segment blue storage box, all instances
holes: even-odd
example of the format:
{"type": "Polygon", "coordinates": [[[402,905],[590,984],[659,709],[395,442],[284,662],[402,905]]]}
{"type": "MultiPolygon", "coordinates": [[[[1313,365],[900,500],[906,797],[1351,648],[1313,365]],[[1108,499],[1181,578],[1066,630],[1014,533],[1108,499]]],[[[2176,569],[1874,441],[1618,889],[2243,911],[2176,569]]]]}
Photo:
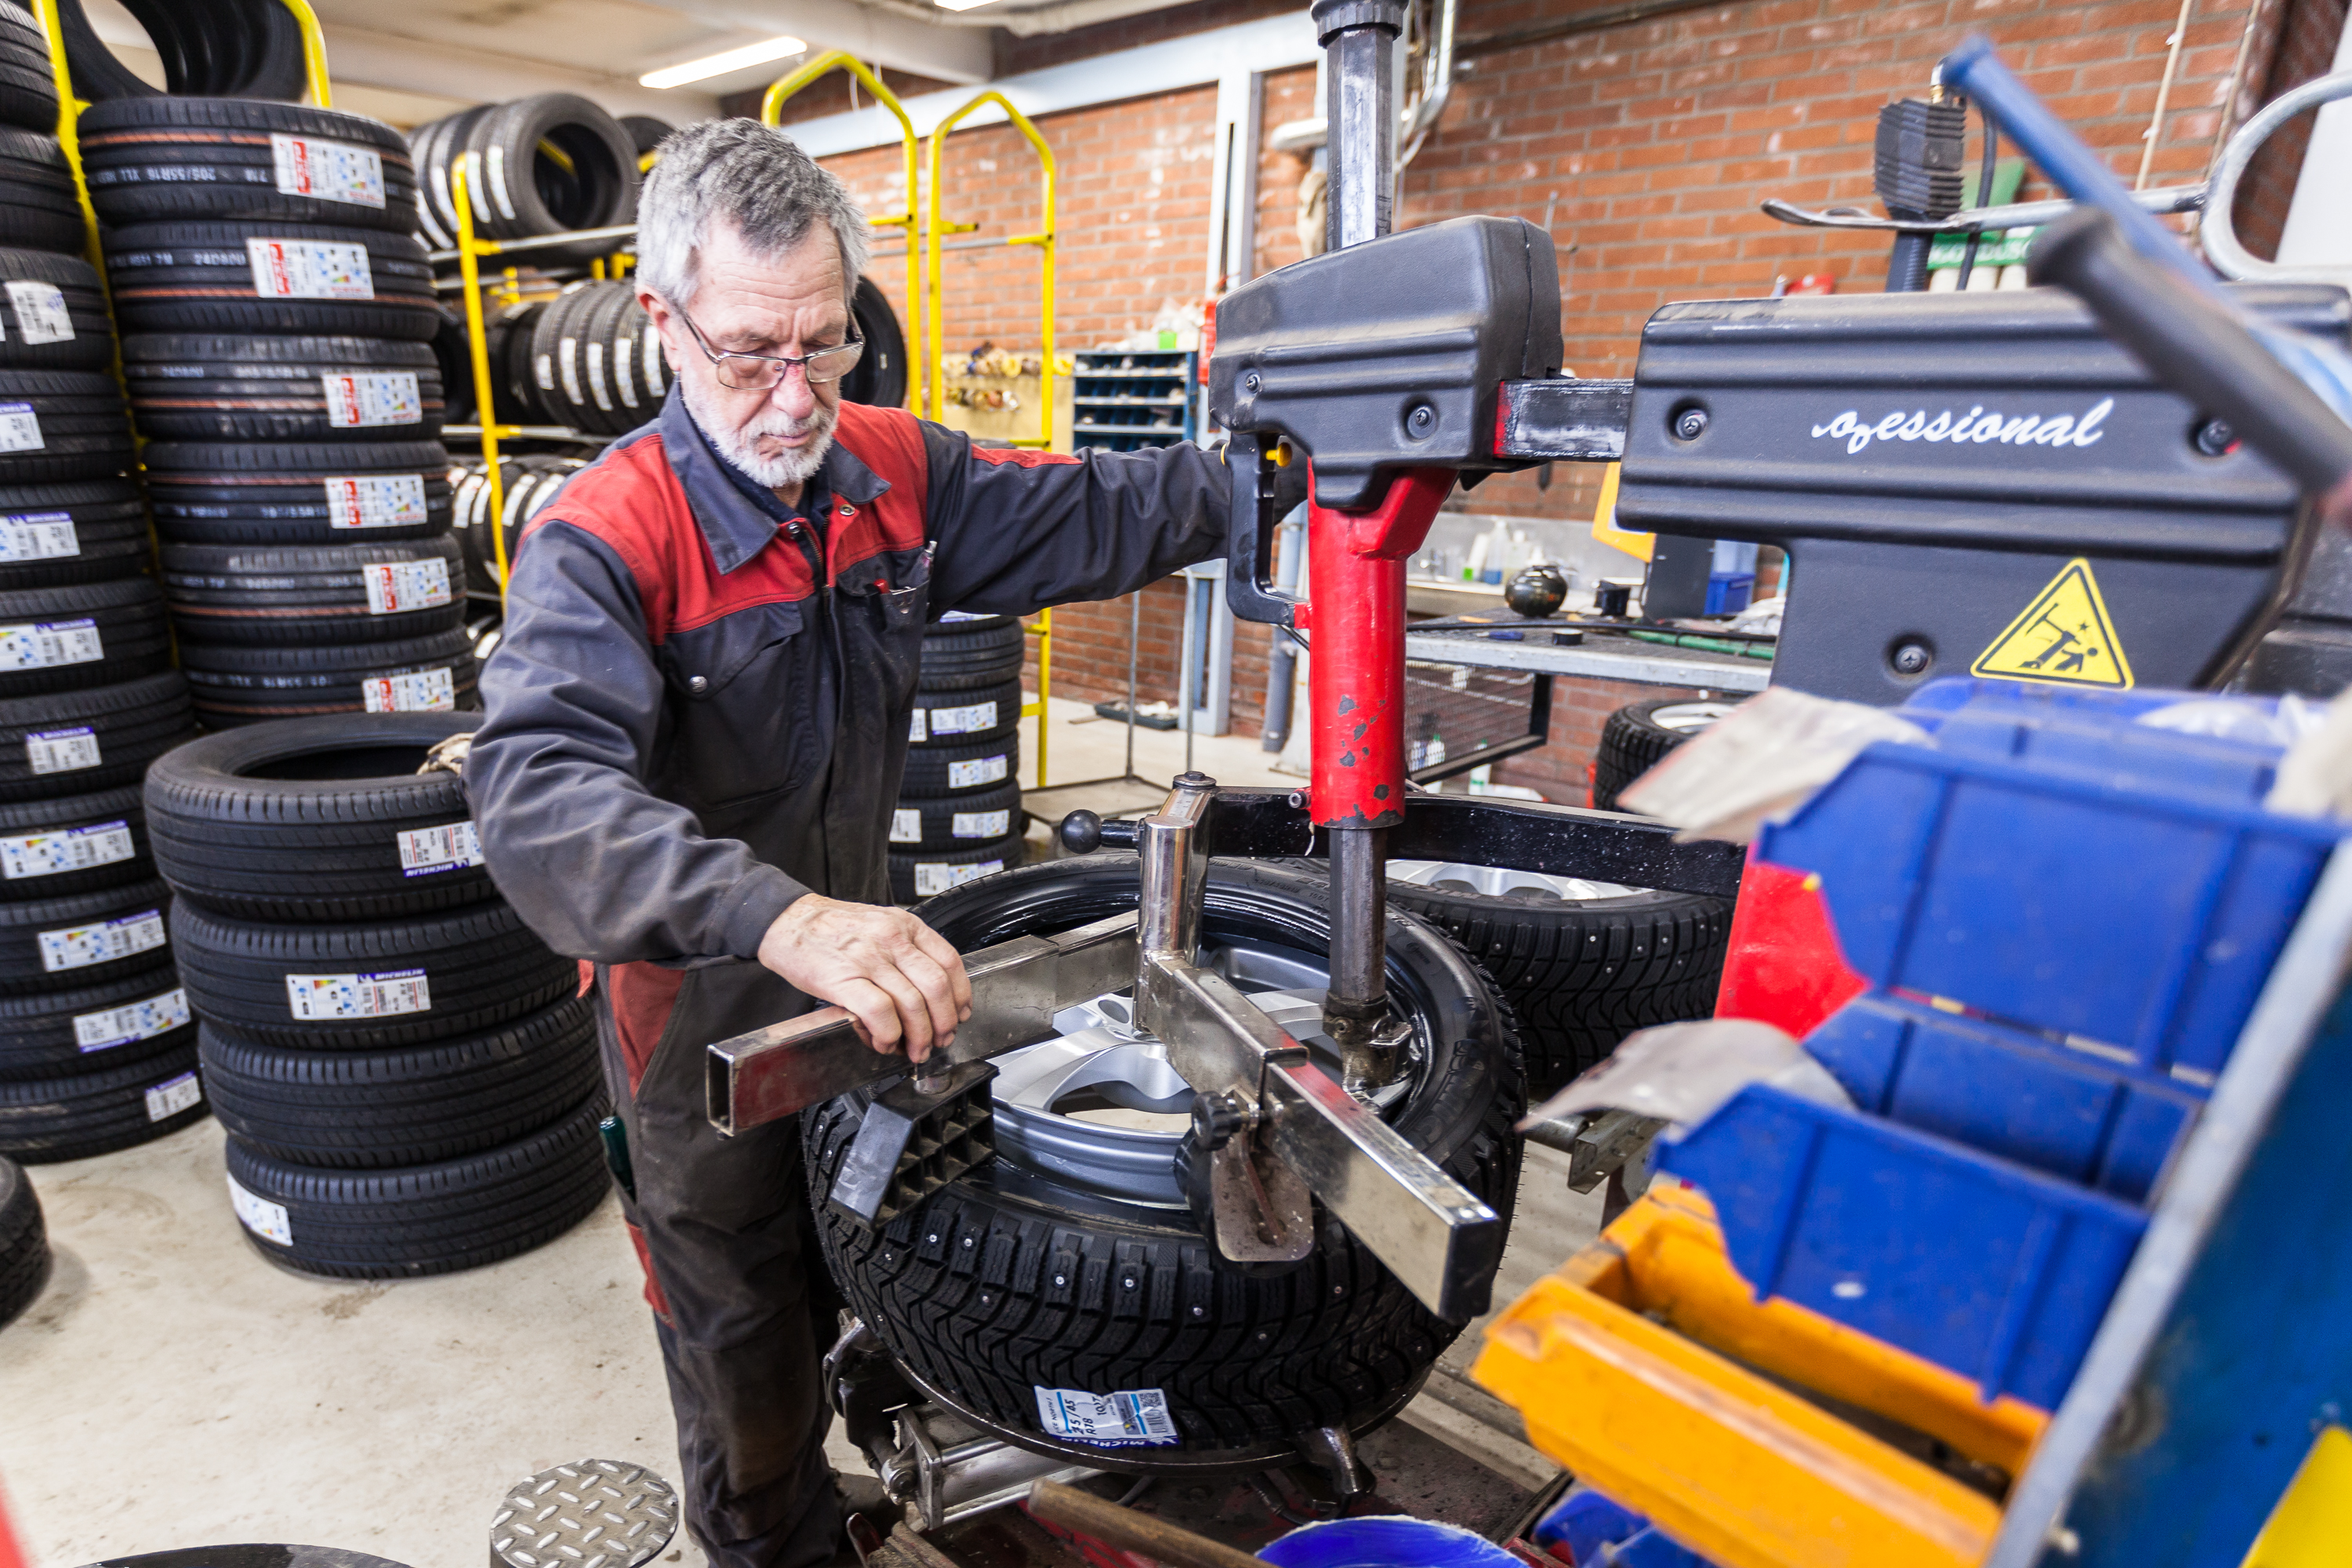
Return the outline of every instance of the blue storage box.
{"type": "Polygon", "coordinates": [[[1757,858],[1817,876],[1847,962],[1876,987],[1953,999],[2000,1020],[2118,1047],[2147,1071],[2218,1072],[2342,826],[2265,813],[2257,805],[2273,759],[2263,749],[2135,725],[2127,716],[2153,705],[2144,698],[2102,715],[2081,697],[2032,722],[1999,710],[2026,704],[1979,699],[1936,717],[1936,746],[1874,744],[1786,822],[1762,828],[1757,858]]]}
{"type": "Polygon", "coordinates": [[[1675,1143],[1660,1143],[1659,1168],[1696,1184],[1716,1206],[1732,1264],[1759,1299],[1778,1295],[1972,1378],[1989,1401],[2005,1393],[2053,1409],[2071,1381],[2146,1224],[2142,1211],[2122,1201],[1925,1131],[1807,1100],[1754,1083],[1675,1143]]]}

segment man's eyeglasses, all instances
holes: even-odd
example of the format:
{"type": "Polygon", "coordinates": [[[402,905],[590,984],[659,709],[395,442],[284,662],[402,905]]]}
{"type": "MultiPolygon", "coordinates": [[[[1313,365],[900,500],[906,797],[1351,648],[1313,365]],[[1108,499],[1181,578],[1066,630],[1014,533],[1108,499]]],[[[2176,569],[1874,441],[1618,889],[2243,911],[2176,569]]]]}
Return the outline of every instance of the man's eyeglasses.
{"type": "Polygon", "coordinates": [[[848,342],[795,357],[718,352],[682,309],[677,310],[678,318],[685,322],[699,349],[713,364],[719,384],[730,390],[765,392],[777,386],[795,365],[800,368],[812,385],[836,382],[856,366],[866,343],[853,335],[848,342]]]}

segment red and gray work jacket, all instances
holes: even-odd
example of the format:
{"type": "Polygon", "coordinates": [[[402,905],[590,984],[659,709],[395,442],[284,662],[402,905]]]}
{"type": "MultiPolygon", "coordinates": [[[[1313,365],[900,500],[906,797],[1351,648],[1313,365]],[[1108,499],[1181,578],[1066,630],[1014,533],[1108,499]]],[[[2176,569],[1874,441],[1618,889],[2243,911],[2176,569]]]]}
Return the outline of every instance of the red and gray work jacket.
{"type": "MultiPolygon", "coordinates": [[[[887,903],[887,841],[907,751],[925,623],[951,610],[1025,615],[1047,605],[1118,596],[1223,550],[1227,479],[1220,458],[1195,447],[1077,458],[974,447],[965,435],[897,411],[843,403],[835,441],[796,511],[719,458],[673,391],[657,419],[609,447],[533,519],[515,563],[502,638],[481,675],[486,710],[465,772],[490,875],[524,920],[559,952],[599,965],[658,965],[637,984],[674,994],[678,972],[753,958],[769,925],[804,892],[887,903]]],[[[709,990],[697,1031],[772,1023],[805,1006],[762,970],[709,990]]]]}

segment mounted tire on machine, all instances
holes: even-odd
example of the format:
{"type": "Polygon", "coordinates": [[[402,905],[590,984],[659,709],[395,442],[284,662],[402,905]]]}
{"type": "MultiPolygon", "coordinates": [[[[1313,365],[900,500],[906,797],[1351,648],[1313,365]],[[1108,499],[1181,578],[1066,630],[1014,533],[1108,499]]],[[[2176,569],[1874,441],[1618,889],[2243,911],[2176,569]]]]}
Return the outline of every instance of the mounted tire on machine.
{"type": "MultiPolygon", "coordinates": [[[[1037,1054],[1099,1047],[1101,1072],[1084,1091],[1036,1089],[1034,1069],[1050,1058],[997,1057],[998,1157],[869,1233],[824,1205],[871,1091],[847,1095],[807,1111],[803,1138],[826,1263],[860,1317],[927,1391],[1034,1449],[1099,1463],[1103,1451],[1061,1441],[1041,1424],[1040,1390],[1161,1391],[1179,1433],[1174,1447],[1119,1449],[1118,1468],[1257,1468],[1288,1461],[1300,1433],[1325,1425],[1364,1428],[1399,1409],[1463,1325],[1437,1320],[1335,1220],[1323,1219],[1314,1252],[1298,1265],[1242,1268],[1219,1259],[1195,1215],[1188,1126],[1192,1094],[1154,1049],[1112,1028],[1082,1026],[1037,1054]],[[1167,1114],[1160,1131],[1137,1131],[1072,1115],[1105,1102],[1167,1114]]],[[[1391,911],[1387,927],[1390,994],[1415,1027],[1412,1066],[1383,1111],[1400,1132],[1508,1220],[1517,1182],[1523,1084],[1507,1007],[1490,982],[1441,933],[1412,916],[1391,911]]],[[[1329,929],[1327,889],[1318,879],[1262,863],[1213,861],[1202,924],[1208,961],[1264,998],[1285,990],[1295,1030],[1334,1073],[1328,1041],[1316,1043],[1329,929]]],[[[1106,854],[1055,862],[959,889],[926,905],[922,917],[960,950],[1071,927],[1137,907],[1139,877],[1134,857],[1106,854]]],[[[1115,998],[1104,1018],[1128,1016],[1115,998]]]]}
{"type": "Polygon", "coordinates": [[[1618,810],[1617,795],[1681,743],[1730,712],[1738,700],[1673,698],[1632,704],[1616,710],[1606,720],[1595,752],[1591,802],[1595,809],[1618,810]]]}

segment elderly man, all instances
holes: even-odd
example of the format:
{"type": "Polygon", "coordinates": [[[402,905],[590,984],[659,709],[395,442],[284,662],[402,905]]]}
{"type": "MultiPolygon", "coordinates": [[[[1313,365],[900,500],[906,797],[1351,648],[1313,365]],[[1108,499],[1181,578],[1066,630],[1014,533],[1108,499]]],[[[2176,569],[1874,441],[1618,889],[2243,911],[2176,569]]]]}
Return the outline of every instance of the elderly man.
{"type": "Polygon", "coordinates": [[[1129,592],[1222,548],[1223,468],[1197,447],[1082,458],[975,447],[964,435],[893,410],[842,403],[839,382],[861,354],[847,301],[867,255],[866,222],[840,184],[781,132],[740,119],[697,125],[666,142],[640,203],[638,296],[662,336],[676,384],[657,419],[614,445],[536,517],[520,554],[467,777],[491,875],[541,937],[592,969],[608,1085],[628,1136],[636,1192],[625,1211],[646,1275],[677,1418],[689,1527],[722,1568],[795,1568],[833,1559],[844,1540],[839,1501],[824,1455],[817,1358],[836,1331],[837,1298],[817,1250],[794,1121],[721,1141],[705,1120],[701,1057],[706,1044],[833,1002],[852,1010],[875,1046],[920,1058],[967,1017],[970,991],[957,953],[908,913],[887,907],[885,847],[907,749],[925,623],[952,609],[1009,614],[1129,592]]]}

